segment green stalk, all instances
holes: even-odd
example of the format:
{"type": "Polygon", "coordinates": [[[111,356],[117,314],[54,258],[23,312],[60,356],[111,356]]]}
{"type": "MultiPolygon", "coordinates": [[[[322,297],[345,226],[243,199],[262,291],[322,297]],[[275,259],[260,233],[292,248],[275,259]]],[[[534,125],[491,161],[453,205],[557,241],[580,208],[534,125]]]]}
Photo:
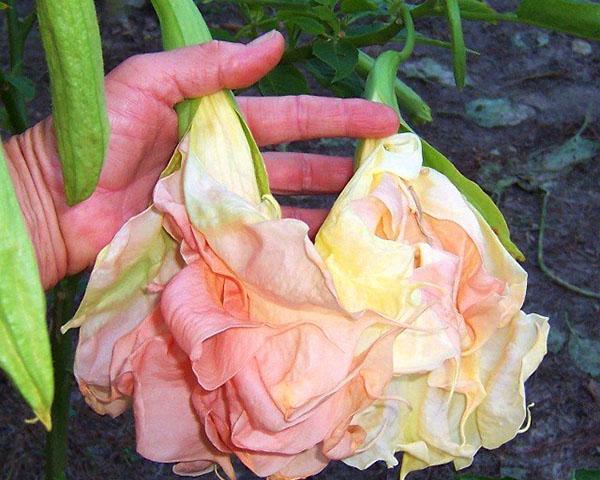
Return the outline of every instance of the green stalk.
{"type": "MultiPolygon", "coordinates": [[[[432,121],[431,109],[419,95],[408,85],[398,78],[394,79],[394,89],[397,99],[401,111],[407,114],[413,122],[418,124],[427,123],[432,121]]],[[[375,59],[360,50],[356,69],[357,73],[366,79],[375,64],[375,59]]]]}
{"type": "MultiPolygon", "coordinates": [[[[152,4],[160,22],[164,49],[168,50],[205,43],[212,40],[209,28],[197,8],[192,2],[185,0],[174,0],[170,1],[152,0],[152,4]]],[[[178,132],[180,140],[184,135],[199,105],[199,99],[189,99],[175,106],[178,116],[178,132]]]]}
{"type": "MultiPolygon", "coordinates": [[[[204,43],[211,41],[212,37],[200,11],[192,0],[152,0],[152,4],[159,18],[163,43],[166,49],[179,48],[204,43]]],[[[245,120],[238,107],[232,92],[228,90],[224,90],[227,94],[229,105],[234,109],[246,136],[251,153],[258,189],[261,195],[270,195],[270,189],[265,165],[262,156],[245,120]]],[[[202,98],[187,100],[178,111],[178,127],[181,137],[186,132],[202,98]]],[[[177,162],[167,167],[168,170],[178,168],[177,162]]]]}
{"type": "Polygon", "coordinates": [[[80,276],[76,275],[62,280],[55,289],[55,306],[53,314],[50,336],[52,345],[52,355],[54,364],[55,384],[55,395],[52,407],[52,419],[53,429],[46,435],[45,460],[46,458],[45,475],[46,480],[66,480],[65,470],[67,463],[69,409],[72,382],[73,344],[72,330],[62,335],[59,328],[73,316],[75,309],[75,297],[80,276]]]}

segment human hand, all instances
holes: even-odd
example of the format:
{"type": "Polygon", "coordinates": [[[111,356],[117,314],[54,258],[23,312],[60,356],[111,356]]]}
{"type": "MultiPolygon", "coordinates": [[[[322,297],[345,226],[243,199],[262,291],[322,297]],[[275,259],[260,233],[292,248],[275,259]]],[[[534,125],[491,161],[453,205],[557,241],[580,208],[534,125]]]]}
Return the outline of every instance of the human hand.
{"type": "MultiPolygon", "coordinates": [[[[85,201],[70,208],[66,202],[58,154],[50,116],[19,136],[13,137],[5,144],[10,171],[37,255],[43,286],[49,288],[66,275],[78,272],[92,264],[96,256],[125,222],[148,206],[153,187],[177,143],[177,118],[173,106],[185,99],[206,95],[225,88],[233,89],[250,86],[271,70],[279,61],[284,49],[284,38],[277,32],[271,32],[246,45],[214,41],[203,45],[166,52],[138,55],[127,60],[107,75],[105,83],[111,134],[108,152],[96,191],[85,201]]],[[[382,137],[397,132],[398,120],[394,112],[386,106],[358,99],[347,100],[306,96],[281,97],[240,97],[238,101],[259,146],[324,137],[382,137]]],[[[286,194],[335,193],[341,190],[352,174],[352,159],[301,153],[265,152],[265,159],[273,192],[286,194]]],[[[314,232],[326,216],[326,211],[283,207],[283,214],[306,221],[314,232]]]]}

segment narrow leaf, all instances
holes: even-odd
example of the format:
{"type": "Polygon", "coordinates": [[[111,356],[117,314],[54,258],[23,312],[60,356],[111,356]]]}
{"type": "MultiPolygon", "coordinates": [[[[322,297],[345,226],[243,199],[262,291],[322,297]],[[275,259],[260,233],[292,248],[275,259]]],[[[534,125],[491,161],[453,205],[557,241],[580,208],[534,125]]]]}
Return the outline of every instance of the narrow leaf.
{"type": "Polygon", "coordinates": [[[474,20],[478,20],[494,22],[498,19],[498,12],[491,7],[486,2],[479,0],[458,0],[460,11],[462,16],[468,16],[469,19],[474,20]]]}
{"type": "Polygon", "coordinates": [[[466,72],[466,50],[464,42],[460,12],[460,8],[457,0],[446,0],[446,9],[451,38],[454,76],[455,82],[458,88],[463,88],[465,84],[466,72]]]}
{"type": "Polygon", "coordinates": [[[46,55],[50,76],[54,123],[63,175],[67,202],[71,205],[80,202],[90,196],[96,188],[107,149],[109,136],[109,126],[104,91],[104,76],[100,34],[93,0],[37,0],[37,7],[40,32],[46,55]]]}
{"type": "Polygon", "coordinates": [[[12,185],[1,147],[0,148],[0,367],[4,370],[46,428],[51,429],[51,419],[50,412],[54,391],[51,353],[45,318],[45,299],[40,280],[35,256],[12,185]]]}
{"type": "Polygon", "coordinates": [[[600,40],[600,4],[582,0],[523,0],[515,13],[519,19],[540,27],[548,28],[585,38],[600,40]]]}

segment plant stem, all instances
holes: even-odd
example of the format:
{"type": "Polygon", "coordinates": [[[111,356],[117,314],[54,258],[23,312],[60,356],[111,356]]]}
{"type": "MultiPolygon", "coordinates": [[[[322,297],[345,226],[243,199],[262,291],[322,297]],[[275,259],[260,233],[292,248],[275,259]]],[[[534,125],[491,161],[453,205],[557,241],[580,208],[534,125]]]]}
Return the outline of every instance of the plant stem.
{"type": "Polygon", "coordinates": [[[55,376],[55,395],[52,407],[52,419],[53,429],[47,433],[45,453],[46,463],[46,480],[66,480],[65,471],[67,461],[69,406],[72,381],[71,372],[73,360],[73,343],[72,330],[62,335],[59,328],[73,316],[79,275],[65,278],[55,289],[55,306],[52,319],[50,335],[55,376]]]}
{"type": "Polygon", "coordinates": [[[552,280],[552,281],[566,289],[578,294],[591,298],[600,299],[600,292],[594,291],[577,286],[562,278],[551,270],[546,264],[545,262],[543,250],[545,229],[546,229],[547,206],[550,195],[549,191],[545,190],[543,193],[542,208],[539,227],[537,251],[537,256],[538,264],[542,272],[552,280]]]}

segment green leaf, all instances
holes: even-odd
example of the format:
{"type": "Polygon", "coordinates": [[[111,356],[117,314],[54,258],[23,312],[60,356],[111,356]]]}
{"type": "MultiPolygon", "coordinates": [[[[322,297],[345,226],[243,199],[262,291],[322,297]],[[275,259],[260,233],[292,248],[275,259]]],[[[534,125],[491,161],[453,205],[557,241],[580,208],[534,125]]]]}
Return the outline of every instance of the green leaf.
{"type": "Polygon", "coordinates": [[[298,95],[305,94],[309,92],[307,81],[301,71],[293,65],[289,64],[283,64],[276,67],[267,75],[260,80],[258,84],[261,94],[265,96],[270,95],[298,95]]]}
{"type": "Polygon", "coordinates": [[[0,2],[0,10],[8,9],[9,7],[9,5],[4,2],[0,2]]]}
{"type": "Polygon", "coordinates": [[[450,35],[452,47],[453,67],[455,83],[458,88],[462,89],[465,85],[466,71],[466,51],[463,34],[460,12],[460,8],[457,0],[446,0],[446,10],[450,31],[450,35]]]}
{"type": "Polygon", "coordinates": [[[16,75],[8,73],[10,74],[5,74],[4,79],[16,89],[20,96],[21,96],[27,100],[32,100],[35,96],[35,84],[28,78],[22,75],[16,75]]]}
{"type": "Polygon", "coordinates": [[[326,31],[325,26],[320,22],[310,17],[302,15],[296,12],[280,12],[278,18],[288,24],[294,25],[303,32],[313,35],[323,35],[326,31]]]}
{"type": "Polygon", "coordinates": [[[100,34],[93,0],[36,0],[40,32],[46,55],[50,77],[53,111],[53,119],[62,169],[67,203],[73,205],[89,197],[95,190],[101,171],[109,140],[109,127],[104,90],[104,75],[100,34]]]}
{"type": "Polygon", "coordinates": [[[358,75],[353,72],[349,77],[337,82],[332,82],[336,72],[327,64],[316,58],[313,58],[304,64],[306,69],[314,77],[321,86],[328,89],[336,96],[342,98],[350,98],[359,97],[363,92],[364,84],[358,75]]]}
{"type": "Polygon", "coordinates": [[[332,82],[337,82],[346,78],[351,75],[358,61],[358,49],[346,41],[340,40],[336,41],[328,40],[321,40],[313,43],[313,54],[323,62],[331,67],[335,72],[332,82]]]}
{"type": "Polygon", "coordinates": [[[324,6],[319,6],[315,7],[310,7],[310,13],[316,16],[326,23],[337,33],[340,29],[340,24],[338,19],[330,7],[324,6]]]}
{"type": "Polygon", "coordinates": [[[574,471],[572,475],[571,480],[600,480],[600,470],[579,469],[574,471]]]}
{"type": "Polygon", "coordinates": [[[517,18],[534,25],[572,34],[580,37],[600,40],[600,4],[581,0],[523,0],[516,11],[517,18]]]}
{"type": "Polygon", "coordinates": [[[50,347],[46,324],[45,309],[45,300],[35,256],[11,182],[1,146],[0,147],[0,367],[4,370],[46,428],[51,429],[51,419],[50,410],[54,393],[54,385],[50,347]]]}
{"type": "Polygon", "coordinates": [[[222,28],[216,27],[210,27],[210,32],[212,37],[217,40],[221,40],[226,41],[233,42],[237,41],[235,35],[230,32],[229,31],[222,28]]]}
{"type": "Polygon", "coordinates": [[[479,20],[495,22],[498,17],[498,12],[488,5],[486,2],[478,0],[458,0],[458,4],[460,8],[461,15],[467,15],[470,20],[479,20]]]}
{"type": "Polygon", "coordinates": [[[342,0],[340,8],[343,13],[351,14],[354,13],[377,10],[378,6],[377,3],[372,0],[342,0]]]}

